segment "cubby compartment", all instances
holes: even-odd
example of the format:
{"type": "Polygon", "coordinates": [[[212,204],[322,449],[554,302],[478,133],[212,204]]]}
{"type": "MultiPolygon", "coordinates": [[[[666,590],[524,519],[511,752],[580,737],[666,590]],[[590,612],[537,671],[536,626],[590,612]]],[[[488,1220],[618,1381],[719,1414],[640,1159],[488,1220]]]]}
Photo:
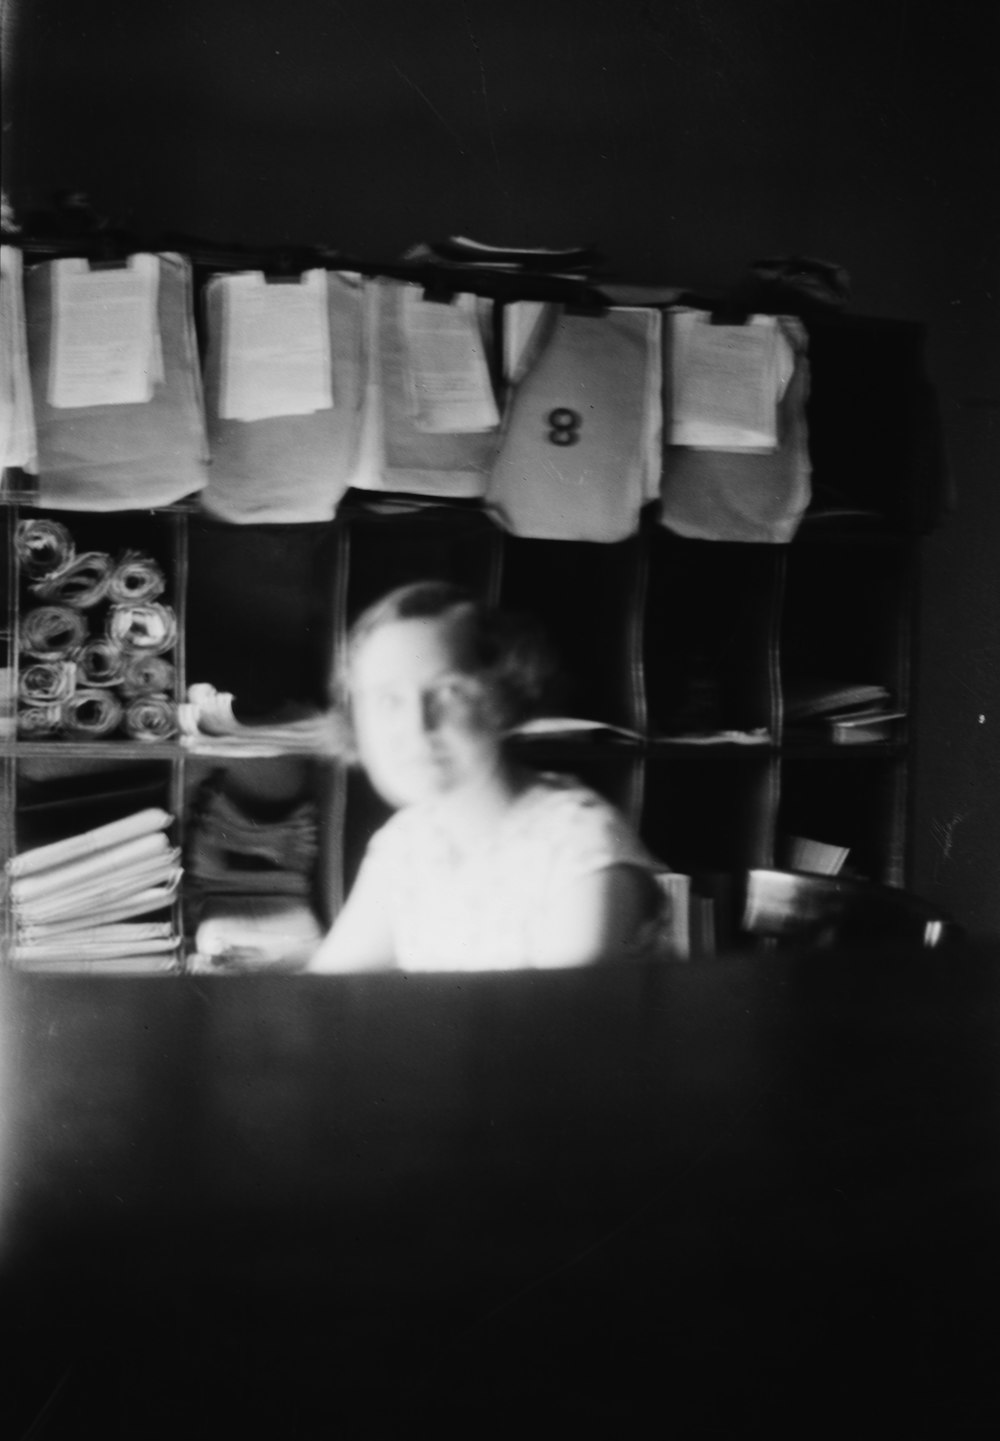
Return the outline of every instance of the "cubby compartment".
{"type": "Polygon", "coordinates": [[[17,699],[17,731],[28,741],[112,742],[169,740],[176,732],[176,703],[181,696],[184,678],[185,553],[183,519],[175,512],[43,512],[21,507],[10,515],[15,529],[9,552],[14,572],[12,685],[17,699]],[[37,550],[30,543],[41,536],[43,543],[37,550]]]}
{"type": "Polygon", "coordinates": [[[830,313],[812,316],[808,324],[811,383],[807,409],[812,469],[813,513],[861,510],[897,532],[920,532],[930,529],[941,510],[946,471],[936,398],[927,377],[924,358],[925,328],[918,323],[830,313]]]}
{"type": "Polygon", "coordinates": [[[316,916],[318,924],[325,926],[329,910],[328,881],[321,871],[329,842],[329,766],[309,756],[277,755],[264,758],[200,756],[187,758],[184,768],[184,914],[186,934],[193,944],[201,921],[227,901],[233,913],[254,909],[250,903],[261,898],[285,898],[316,916]]]}
{"type": "Polygon", "coordinates": [[[643,576],[643,546],[640,536],[616,544],[538,540],[509,536],[505,538],[500,603],[505,609],[526,615],[542,625],[558,666],[550,707],[556,713],[640,730],[644,722],[641,688],[640,624],[636,607],[643,576]]]}
{"type": "Polygon", "coordinates": [[[641,828],[643,838],[652,851],[672,869],[690,875],[728,873],[771,863],[773,801],[776,793],[776,759],[761,749],[728,747],[725,752],[681,748],[671,757],[654,756],[648,760],[641,828]]]}
{"type": "Polygon", "coordinates": [[[876,755],[864,755],[856,749],[827,757],[785,757],[782,770],[775,845],[778,865],[788,864],[792,837],[847,851],[842,873],[889,885],[903,885],[905,868],[905,776],[899,761],[876,755]]]}
{"type": "Polygon", "coordinates": [[[399,504],[380,510],[357,501],[343,512],[341,522],[347,531],[349,557],[345,617],[348,628],[363,610],[397,587],[426,579],[455,583],[487,601],[496,599],[503,535],[483,512],[468,508],[427,505],[402,508],[399,504]]]}
{"type": "Polygon", "coordinates": [[[190,517],[188,601],[187,682],[207,682],[234,695],[238,716],[248,720],[275,714],[290,702],[319,707],[328,703],[327,680],[337,579],[336,532],[331,523],[232,525],[199,514],[190,517]]]}
{"type": "Polygon", "coordinates": [[[649,531],[648,581],[643,628],[643,664],[649,732],[655,736],[770,729],[773,721],[774,683],[773,653],[777,611],[777,554],[774,546],[686,540],[655,526],[649,531]]]}
{"type": "Polygon", "coordinates": [[[913,558],[909,546],[871,537],[848,544],[820,538],[806,540],[788,549],[780,645],[780,665],[788,739],[828,736],[821,719],[824,696],[832,703],[839,691],[842,698],[840,709],[851,708],[850,689],[856,687],[882,687],[883,699],[872,702],[891,712],[906,712],[910,702],[910,669],[913,592],[913,558]],[[816,716],[802,716],[801,707],[807,704],[815,708],[816,716]]]}
{"type": "MultiPolygon", "coordinates": [[[[161,761],[137,762],[71,756],[52,747],[49,754],[22,757],[16,762],[17,806],[14,814],[16,854],[64,839],[119,820],[144,808],[157,807],[174,814],[173,778],[170,765],[161,761]]],[[[176,816],[171,835],[177,836],[176,816]]]]}
{"type": "Polygon", "coordinates": [[[109,973],[121,964],[156,974],[176,970],[181,963],[180,876],[178,847],[181,829],[173,769],[169,763],[120,761],[73,754],[70,748],[52,747],[49,753],[20,755],[12,765],[11,788],[17,799],[9,841],[12,857],[7,887],[4,945],[15,967],[53,972],[96,965],[109,973]]]}

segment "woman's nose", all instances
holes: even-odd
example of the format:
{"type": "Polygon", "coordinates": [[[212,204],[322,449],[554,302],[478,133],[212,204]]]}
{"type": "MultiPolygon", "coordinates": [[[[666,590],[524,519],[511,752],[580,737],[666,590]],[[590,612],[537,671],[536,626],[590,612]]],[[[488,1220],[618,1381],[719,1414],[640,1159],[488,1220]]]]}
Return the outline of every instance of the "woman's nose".
{"type": "Polygon", "coordinates": [[[440,697],[433,692],[422,693],[419,699],[419,721],[422,732],[431,733],[437,730],[440,726],[442,718],[442,708],[440,697]]]}

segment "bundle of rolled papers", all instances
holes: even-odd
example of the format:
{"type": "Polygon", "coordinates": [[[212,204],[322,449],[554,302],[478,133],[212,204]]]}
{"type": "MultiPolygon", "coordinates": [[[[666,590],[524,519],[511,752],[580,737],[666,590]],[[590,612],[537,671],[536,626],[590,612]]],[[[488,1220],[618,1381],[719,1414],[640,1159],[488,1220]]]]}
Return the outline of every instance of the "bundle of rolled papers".
{"type": "Polygon", "coordinates": [[[87,635],[87,623],[77,610],[61,605],[46,605],[34,608],[22,616],[19,631],[20,650],[24,654],[35,659],[47,661],[71,659],[80,651],[87,635]]]}
{"type": "Polygon", "coordinates": [[[73,540],[66,526],[59,522],[45,519],[20,520],[15,531],[15,552],[19,566],[27,577],[35,579],[50,575],[60,570],[72,560],[75,552],[73,540]]]}
{"type": "Polygon", "coordinates": [[[108,637],[129,655],[157,656],[173,648],[176,641],[176,619],[171,608],[155,602],[143,602],[113,605],[108,618],[108,637]]]}
{"type": "Polygon", "coordinates": [[[165,579],[157,566],[146,557],[137,552],[128,551],[119,560],[109,578],[108,593],[111,600],[118,604],[152,602],[162,594],[165,588],[165,579]]]}
{"type": "Polygon", "coordinates": [[[80,970],[136,972],[173,970],[178,966],[180,938],[171,919],[135,920],[166,911],[175,900],[181,877],[179,850],[170,846],[166,831],[173,818],[163,809],[150,808],[92,830],[15,855],[6,864],[8,888],[15,929],[12,962],[23,969],[65,972],[80,970]]]}
{"type": "Polygon", "coordinates": [[[159,655],[143,655],[125,658],[121,687],[124,694],[129,697],[162,695],[173,689],[175,678],[174,667],[159,655]]]}
{"type": "Polygon", "coordinates": [[[250,756],[263,756],[293,753],[331,757],[342,757],[349,753],[351,745],[347,720],[335,711],[316,712],[285,719],[278,717],[246,723],[238,721],[233,712],[234,695],[228,692],[219,692],[210,683],[195,683],[188,688],[187,701],[178,707],[178,722],[181,733],[182,744],[202,754],[250,756]]]}
{"type": "Polygon", "coordinates": [[[62,725],[67,735],[81,739],[92,738],[102,738],[114,732],[122,721],[123,711],[121,703],[111,691],[106,689],[82,689],[74,692],[62,705],[62,725]]]}
{"type": "Polygon", "coordinates": [[[76,554],[72,536],[63,524],[45,519],[21,520],[15,533],[15,552],[31,593],[45,603],[27,609],[20,620],[19,732],[30,737],[61,736],[79,740],[102,739],[119,732],[139,741],[166,741],[178,733],[177,708],[171,694],[175,685],[175,669],[166,656],[177,643],[177,624],[173,610],[156,599],[166,590],[163,572],[153,559],[129,549],[116,561],[104,551],[76,554]]]}
{"type": "Polygon", "coordinates": [[[50,703],[23,705],[18,714],[18,728],[22,735],[31,736],[55,736],[62,730],[63,721],[62,704],[50,703]]]}
{"type": "Polygon", "coordinates": [[[79,610],[90,609],[107,596],[113,565],[110,555],[102,552],[90,552],[71,560],[53,573],[34,583],[30,589],[43,600],[58,605],[67,605],[79,610]]]}
{"type": "Polygon", "coordinates": [[[150,694],[139,696],[128,703],[124,713],[124,723],[127,733],[135,739],[156,741],[169,739],[176,731],[176,712],[173,703],[161,695],[150,694]]]}
{"type": "Polygon", "coordinates": [[[126,664],[126,658],[118,646],[106,637],[99,637],[88,642],[80,652],[77,662],[80,678],[86,687],[98,687],[119,685],[123,680],[126,664]]]}
{"type": "Polygon", "coordinates": [[[74,662],[61,660],[36,661],[22,669],[19,676],[18,691],[19,699],[29,706],[66,701],[76,689],[76,666],[74,662]]]}

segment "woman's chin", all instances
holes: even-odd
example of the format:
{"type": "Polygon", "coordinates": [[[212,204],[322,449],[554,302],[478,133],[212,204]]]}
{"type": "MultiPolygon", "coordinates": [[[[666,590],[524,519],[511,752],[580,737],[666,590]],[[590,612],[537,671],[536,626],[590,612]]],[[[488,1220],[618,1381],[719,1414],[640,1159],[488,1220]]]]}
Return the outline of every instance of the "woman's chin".
{"type": "Polygon", "coordinates": [[[448,775],[437,769],[420,767],[406,773],[372,778],[375,788],[386,802],[395,807],[399,808],[429,801],[447,794],[454,788],[448,775]]]}

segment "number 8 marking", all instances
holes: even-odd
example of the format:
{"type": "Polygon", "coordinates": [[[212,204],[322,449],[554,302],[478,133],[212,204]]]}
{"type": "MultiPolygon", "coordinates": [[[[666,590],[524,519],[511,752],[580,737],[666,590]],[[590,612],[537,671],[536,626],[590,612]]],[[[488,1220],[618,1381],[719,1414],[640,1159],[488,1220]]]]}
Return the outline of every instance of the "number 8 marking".
{"type": "Polygon", "coordinates": [[[569,446],[575,444],[580,438],[579,434],[582,423],[582,419],[578,412],[566,407],[558,407],[549,412],[547,419],[549,427],[548,438],[551,443],[561,446],[569,446]]]}

